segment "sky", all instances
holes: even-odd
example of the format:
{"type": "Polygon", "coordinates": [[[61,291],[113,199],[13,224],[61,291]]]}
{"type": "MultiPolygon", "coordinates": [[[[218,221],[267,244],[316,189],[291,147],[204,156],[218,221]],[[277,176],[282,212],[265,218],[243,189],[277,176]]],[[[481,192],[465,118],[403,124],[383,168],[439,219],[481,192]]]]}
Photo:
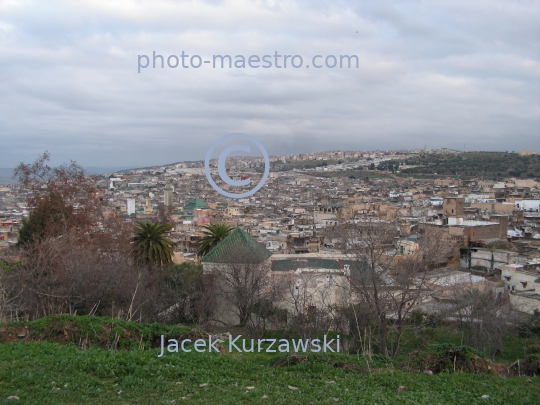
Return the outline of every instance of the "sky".
{"type": "Polygon", "coordinates": [[[461,150],[513,150],[532,149],[540,153],[540,2],[536,0],[322,1],[274,1],[220,0],[195,1],[135,0],[49,1],[0,0],[0,167],[11,168],[22,162],[31,162],[44,151],[50,151],[53,165],[73,160],[87,167],[141,167],[187,160],[202,160],[211,144],[227,133],[243,133],[257,138],[271,155],[315,152],[326,150],[367,150],[429,148],[451,148],[461,150]],[[213,68],[211,63],[192,68],[189,57],[195,55],[212,62],[213,55],[252,56],[275,55],[301,55],[303,67],[272,68],[213,68]],[[327,55],[357,55],[358,67],[329,68],[323,64],[327,55]],[[151,54],[164,55],[164,69],[158,57],[156,68],[138,69],[139,56],[151,54]],[[175,58],[184,52],[188,68],[174,67],[175,58]],[[306,67],[317,54],[323,68],[306,67]]]}

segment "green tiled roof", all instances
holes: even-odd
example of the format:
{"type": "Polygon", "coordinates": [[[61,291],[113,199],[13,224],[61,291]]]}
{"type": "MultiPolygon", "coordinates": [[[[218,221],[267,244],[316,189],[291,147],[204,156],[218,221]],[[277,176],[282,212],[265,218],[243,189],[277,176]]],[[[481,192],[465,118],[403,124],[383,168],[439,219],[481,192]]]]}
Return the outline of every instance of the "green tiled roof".
{"type": "Polygon", "coordinates": [[[539,278],[534,280],[535,283],[540,283],[540,276],[539,278]]]}
{"type": "Polygon", "coordinates": [[[213,263],[227,263],[234,261],[241,263],[246,259],[245,263],[262,263],[273,254],[263,246],[257,242],[254,238],[247,234],[238,227],[232,231],[220,242],[202,258],[202,262],[213,263]]]}
{"type": "Polygon", "coordinates": [[[203,209],[208,208],[208,205],[203,201],[197,198],[188,203],[184,206],[184,210],[193,210],[199,208],[203,209]]]}

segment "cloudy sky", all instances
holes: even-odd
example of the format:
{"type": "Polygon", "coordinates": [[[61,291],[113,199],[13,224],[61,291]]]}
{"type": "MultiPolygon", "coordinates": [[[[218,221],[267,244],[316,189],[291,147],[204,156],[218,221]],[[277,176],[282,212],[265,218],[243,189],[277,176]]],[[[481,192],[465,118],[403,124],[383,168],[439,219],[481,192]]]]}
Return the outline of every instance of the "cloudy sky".
{"type": "Polygon", "coordinates": [[[53,164],[74,160],[86,166],[123,167],[155,165],[184,160],[200,160],[214,141],[226,133],[244,133],[256,137],[271,154],[298,153],[333,149],[360,150],[437,147],[473,150],[501,150],[540,149],[540,2],[536,0],[324,1],[283,1],[211,0],[205,1],[123,0],[61,1],[0,0],[0,167],[13,167],[21,161],[29,162],[46,150],[51,151],[53,164]],[[214,54],[249,55],[285,54],[302,56],[305,66],[314,55],[358,55],[358,68],[217,68],[205,63],[199,68],[161,68],[158,58],[157,68],[137,69],[138,55],[152,55],[153,50],[162,56],[199,54],[203,60],[211,60],[214,54]]]}

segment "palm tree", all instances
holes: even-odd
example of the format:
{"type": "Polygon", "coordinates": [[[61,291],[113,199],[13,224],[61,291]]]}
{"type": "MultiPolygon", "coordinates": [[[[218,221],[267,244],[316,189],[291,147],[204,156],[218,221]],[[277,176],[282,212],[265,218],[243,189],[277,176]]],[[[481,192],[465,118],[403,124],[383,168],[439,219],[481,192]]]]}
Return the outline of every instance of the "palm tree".
{"type": "Polygon", "coordinates": [[[204,235],[201,239],[199,243],[199,249],[198,254],[200,258],[202,258],[232,231],[235,228],[226,224],[208,224],[210,225],[204,226],[205,230],[203,233],[204,235]]]}
{"type": "Polygon", "coordinates": [[[138,222],[135,228],[135,235],[132,239],[133,245],[133,253],[135,258],[140,260],[149,265],[156,265],[161,266],[172,262],[173,248],[177,245],[164,235],[171,230],[172,226],[164,223],[144,222],[138,222]]]}

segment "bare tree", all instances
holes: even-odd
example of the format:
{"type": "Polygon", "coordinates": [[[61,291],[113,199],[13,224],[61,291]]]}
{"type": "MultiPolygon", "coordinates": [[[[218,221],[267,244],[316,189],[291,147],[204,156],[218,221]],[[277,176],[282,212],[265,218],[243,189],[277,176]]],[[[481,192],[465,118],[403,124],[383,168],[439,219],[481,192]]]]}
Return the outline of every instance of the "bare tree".
{"type": "Polygon", "coordinates": [[[344,330],[343,320],[344,316],[343,308],[347,305],[342,299],[346,288],[343,281],[348,281],[343,272],[302,271],[298,270],[281,276],[281,288],[285,287],[280,306],[284,307],[287,311],[287,329],[298,334],[304,339],[315,336],[321,332],[331,330],[344,330]]]}
{"type": "Polygon", "coordinates": [[[23,309],[24,309],[21,296],[22,289],[6,283],[6,276],[3,269],[0,269],[0,322],[13,321],[18,321],[20,316],[24,313],[23,309]]]}
{"type": "Polygon", "coordinates": [[[276,277],[271,273],[271,266],[269,262],[255,257],[249,249],[240,248],[227,252],[225,260],[218,264],[214,264],[211,271],[215,274],[217,290],[226,307],[230,309],[237,318],[240,325],[245,327],[251,335],[255,335],[260,333],[269,309],[268,304],[274,303],[280,293],[276,277]]]}
{"type": "Polygon", "coordinates": [[[158,316],[161,321],[170,322],[187,322],[192,323],[205,324],[212,319],[217,305],[215,286],[215,274],[204,274],[202,271],[202,266],[188,263],[184,263],[168,268],[162,269],[159,288],[157,297],[160,310],[158,316]]]}
{"type": "Polygon", "coordinates": [[[148,292],[154,287],[153,277],[149,277],[130,259],[132,227],[129,222],[107,214],[95,176],[87,176],[82,168],[74,162],[54,168],[48,166],[49,155],[47,151],[32,164],[19,164],[14,173],[28,193],[27,202],[31,211],[21,230],[19,240],[21,247],[19,254],[22,260],[9,276],[9,283],[22,289],[22,298],[30,315],[36,317],[56,313],[80,311],[112,315],[117,310],[131,318],[144,302],[149,302],[148,292]]]}
{"type": "Polygon", "coordinates": [[[470,282],[454,287],[451,292],[452,304],[445,314],[448,319],[456,320],[463,337],[463,343],[487,354],[493,356],[501,352],[505,338],[516,328],[517,313],[513,308],[506,294],[498,294],[484,284],[470,282]]]}
{"type": "Polygon", "coordinates": [[[51,155],[46,152],[32,164],[21,163],[15,170],[14,175],[28,192],[27,203],[31,210],[29,218],[23,221],[19,239],[21,244],[48,237],[56,237],[75,229],[81,232],[95,229],[103,219],[102,202],[97,184],[97,178],[86,175],[82,167],[74,162],[67,165],[51,168],[47,163],[51,155]]]}
{"type": "MultiPolygon", "coordinates": [[[[339,230],[340,246],[342,250],[354,263],[351,269],[350,280],[353,304],[368,311],[375,326],[378,337],[378,346],[382,354],[395,359],[399,351],[402,337],[411,311],[421,302],[425,292],[424,283],[428,274],[439,261],[442,250],[441,230],[433,228],[426,229],[419,236],[415,247],[408,250],[406,255],[399,254],[399,228],[395,222],[368,220],[360,223],[343,223],[339,230]],[[388,344],[391,337],[392,345],[388,344]]],[[[359,334],[364,333],[359,327],[359,323],[355,321],[359,334]]]]}

